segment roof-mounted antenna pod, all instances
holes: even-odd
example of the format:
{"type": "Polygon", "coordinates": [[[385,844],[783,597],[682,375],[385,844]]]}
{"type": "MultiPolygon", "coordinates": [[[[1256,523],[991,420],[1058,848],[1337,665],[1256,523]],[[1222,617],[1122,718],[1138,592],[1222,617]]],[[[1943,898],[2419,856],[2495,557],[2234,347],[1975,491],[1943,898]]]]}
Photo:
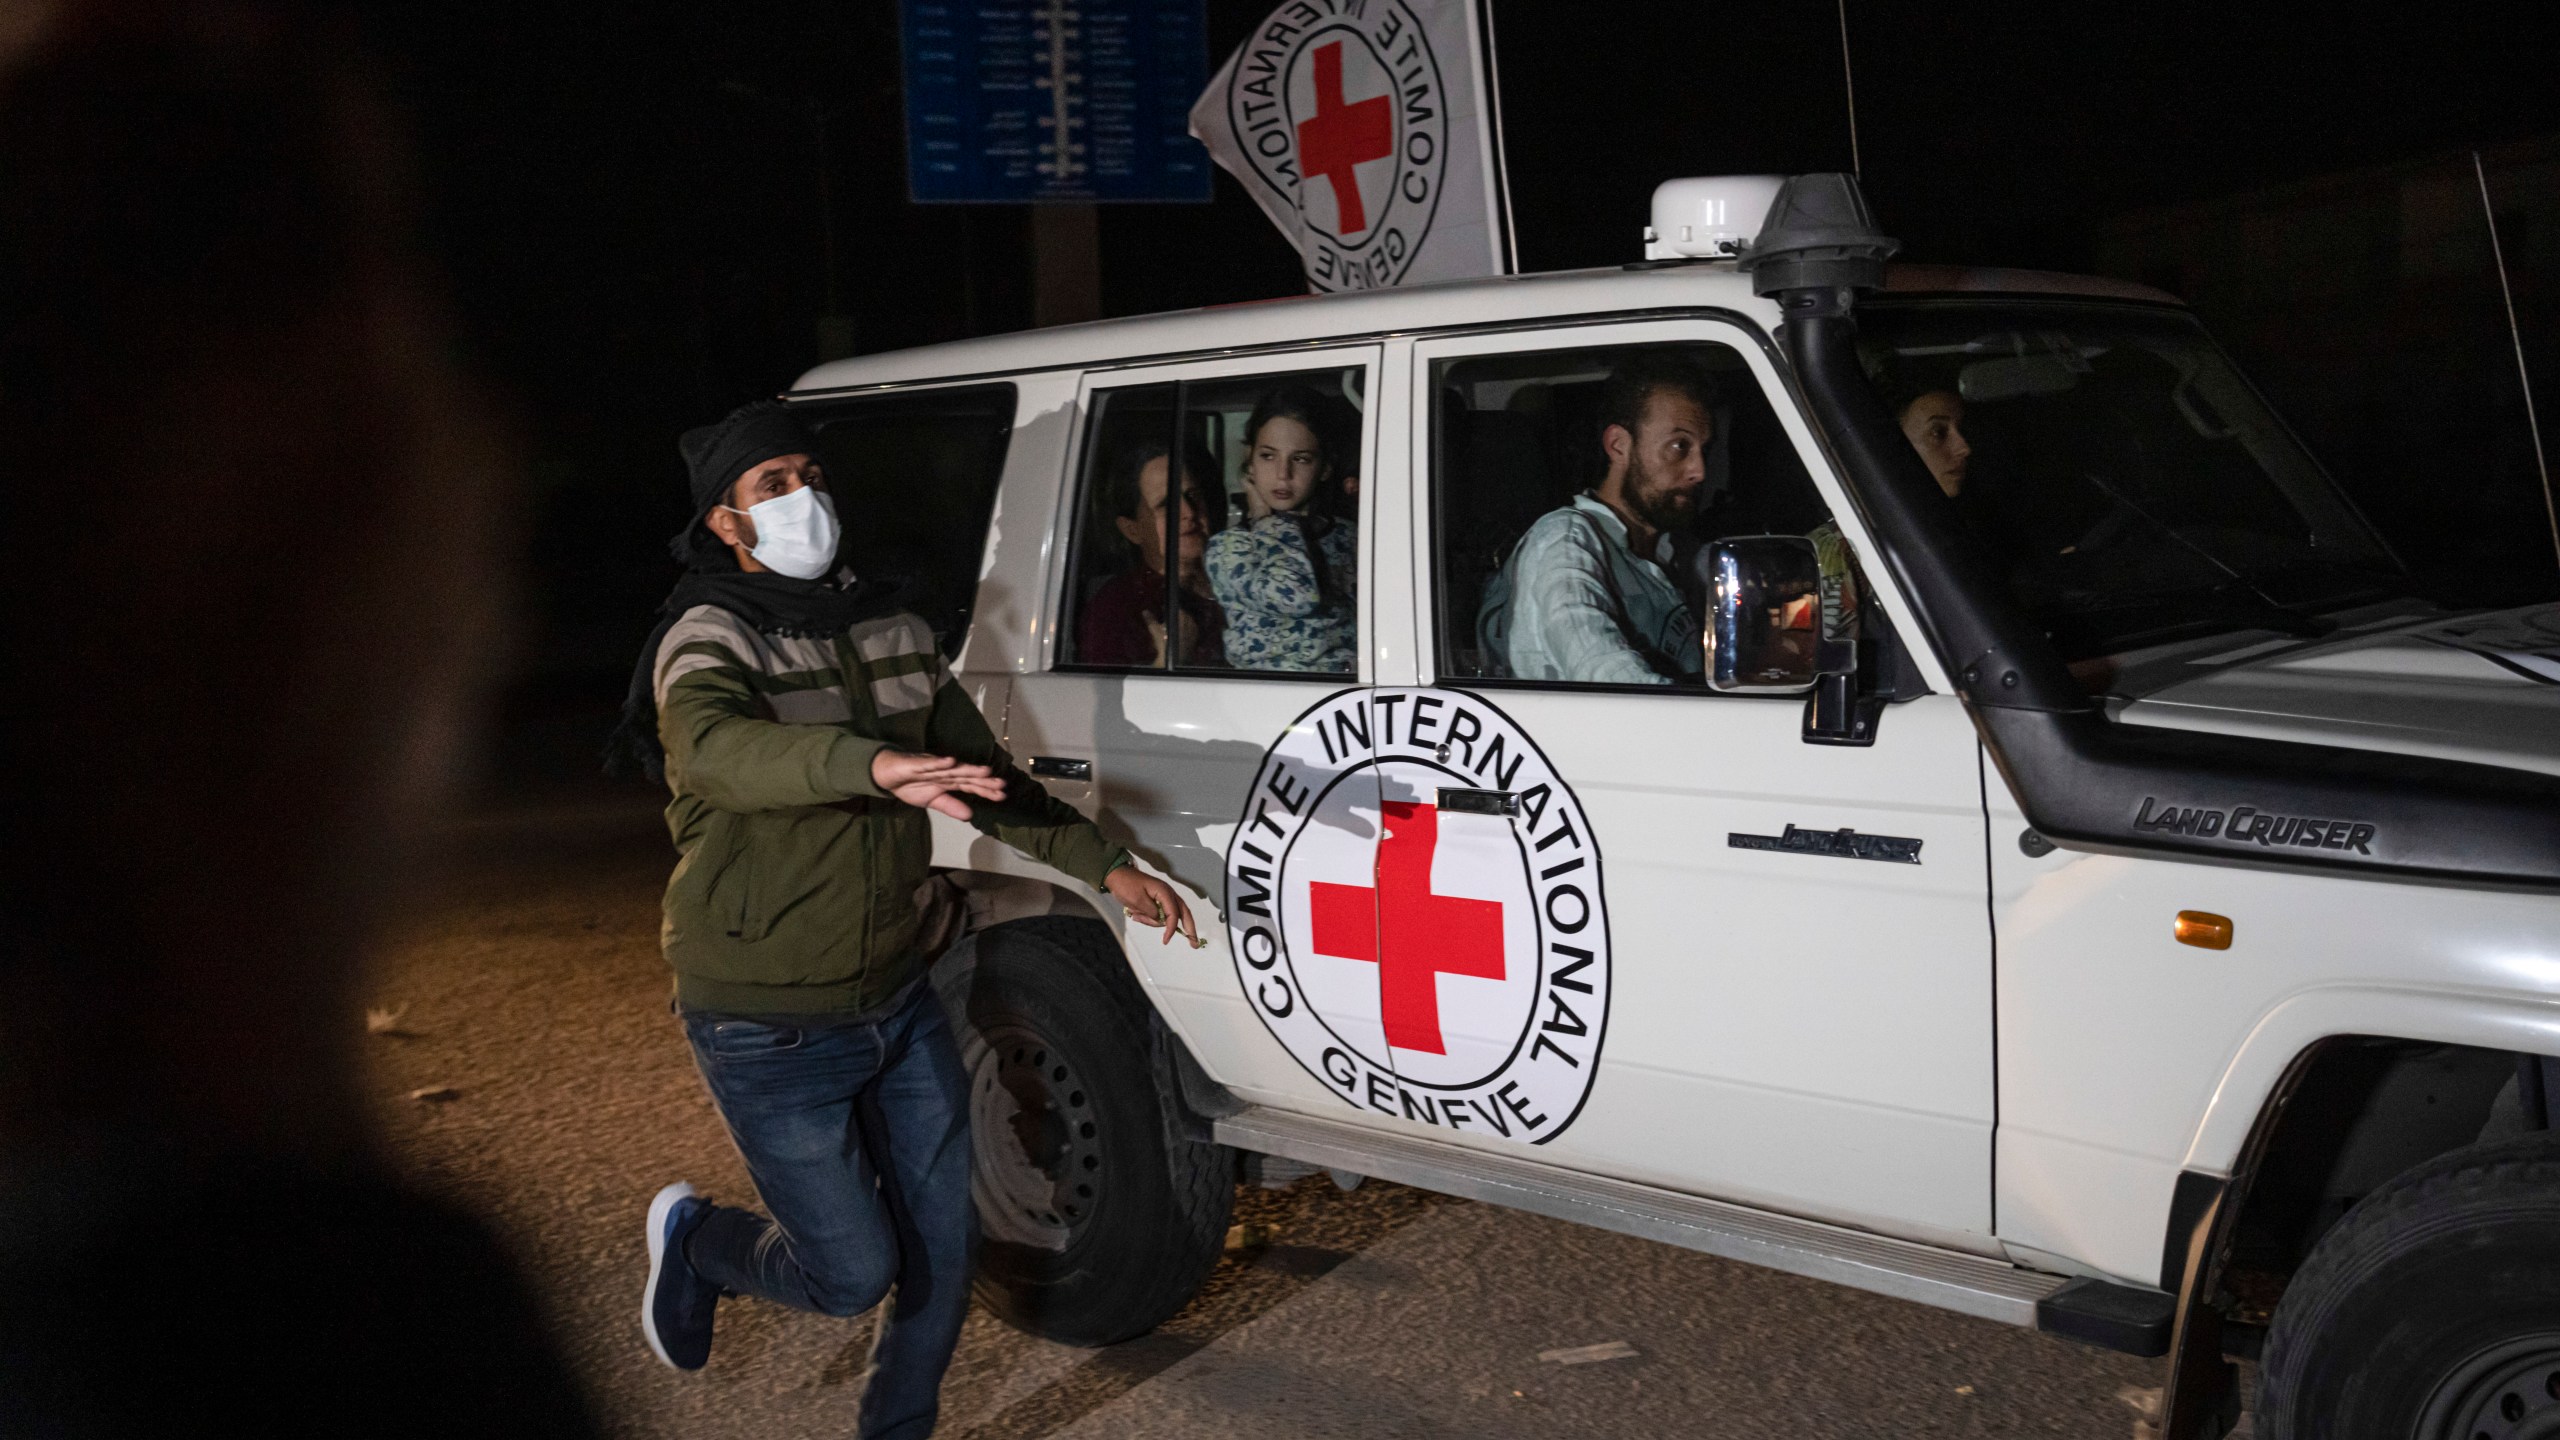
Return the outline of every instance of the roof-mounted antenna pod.
{"type": "Polygon", "coordinates": [[[1787,179],[1773,175],[1682,177],[1663,182],[1654,190],[1645,235],[1645,262],[1672,262],[1695,259],[1732,259],[1741,253],[1761,228],[1787,179]]]}
{"type": "MultiPolygon", "coordinates": [[[[1755,293],[1764,296],[1794,291],[1851,292],[1882,287],[1885,261],[1900,250],[1900,242],[1879,233],[1855,177],[1840,173],[1816,173],[1790,177],[1781,188],[1757,234],[1740,256],[1739,269],[1753,276],[1755,293]]],[[[1845,310],[1847,295],[1838,302],[1845,310]]]]}

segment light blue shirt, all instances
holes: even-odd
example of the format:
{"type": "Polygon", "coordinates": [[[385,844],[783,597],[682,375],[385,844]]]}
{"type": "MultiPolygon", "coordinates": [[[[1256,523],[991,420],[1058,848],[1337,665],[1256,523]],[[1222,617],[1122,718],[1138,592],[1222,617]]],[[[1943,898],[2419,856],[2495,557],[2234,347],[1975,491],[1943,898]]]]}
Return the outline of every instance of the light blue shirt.
{"type": "Polygon", "coordinates": [[[1507,602],[1507,615],[1488,615],[1488,636],[1499,632],[1509,673],[1520,679],[1658,685],[1699,678],[1702,672],[1701,635],[1692,611],[1665,567],[1672,562],[1674,545],[1668,534],[1659,538],[1652,559],[1633,554],[1622,519],[1587,490],[1568,505],[1541,517],[1522,538],[1487,595],[1488,612],[1507,602]]]}

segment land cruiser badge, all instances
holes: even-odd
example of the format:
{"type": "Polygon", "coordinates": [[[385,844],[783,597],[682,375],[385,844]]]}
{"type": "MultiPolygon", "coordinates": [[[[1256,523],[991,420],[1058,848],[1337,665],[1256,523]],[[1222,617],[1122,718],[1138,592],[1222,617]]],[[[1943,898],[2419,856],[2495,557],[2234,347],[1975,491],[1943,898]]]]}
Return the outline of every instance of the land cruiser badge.
{"type": "Polygon", "coordinates": [[[1608,1010],[1610,953],[1599,848],[1577,799],[1522,729],[1481,697],[1442,688],[1341,691],[1295,720],[1264,758],[1227,853],[1224,906],[1240,984],[1264,1024],[1301,1064],[1348,1104],[1436,1126],[1543,1144],[1577,1116],[1594,1080],[1608,1010]]]}

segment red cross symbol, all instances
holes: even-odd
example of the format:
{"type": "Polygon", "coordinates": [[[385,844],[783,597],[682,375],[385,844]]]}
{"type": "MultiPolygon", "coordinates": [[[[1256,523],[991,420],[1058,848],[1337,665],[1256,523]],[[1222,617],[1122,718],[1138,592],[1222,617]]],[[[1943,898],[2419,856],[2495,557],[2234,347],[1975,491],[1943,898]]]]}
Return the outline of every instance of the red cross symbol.
{"type": "Polygon", "coordinates": [[[1389,157],[1393,147],[1393,104],[1385,94],[1346,105],[1343,92],[1343,41],[1334,41],[1313,51],[1316,113],[1296,126],[1301,172],[1306,179],[1324,178],[1331,183],[1339,214],[1339,232],[1347,237],[1365,230],[1368,224],[1354,169],[1360,163],[1389,157]]]}
{"type": "Polygon", "coordinates": [[[1437,808],[1430,804],[1388,801],[1382,808],[1385,831],[1377,850],[1377,888],[1311,882],[1312,945],[1319,954],[1380,964],[1384,1032],[1391,1047],[1444,1055],[1436,981],[1441,973],[1499,980],[1505,975],[1501,903],[1434,895],[1429,886],[1437,837],[1437,808]]]}

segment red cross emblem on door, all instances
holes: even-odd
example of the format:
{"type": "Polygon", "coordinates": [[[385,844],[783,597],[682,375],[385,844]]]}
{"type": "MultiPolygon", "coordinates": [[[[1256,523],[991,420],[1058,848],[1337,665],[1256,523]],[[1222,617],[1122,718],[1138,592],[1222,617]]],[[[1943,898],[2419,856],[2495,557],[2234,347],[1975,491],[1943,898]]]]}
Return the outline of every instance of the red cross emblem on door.
{"type": "Polygon", "coordinates": [[[1394,105],[1386,94],[1346,104],[1344,94],[1343,41],[1333,41],[1312,51],[1316,113],[1296,126],[1300,168],[1307,182],[1320,178],[1331,184],[1339,217],[1339,233],[1347,237],[1366,230],[1368,223],[1355,172],[1357,164],[1388,158],[1393,152],[1394,105]]]}
{"type": "Polygon", "coordinates": [[[1431,893],[1432,859],[1437,847],[1437,807],[1417,802],[1386,802],[1382,808],[1383,833],[1377,851],[1375,888],[1311,881],[1312,941],[1317,954],[1379,964],[1384,1034],[1391,1047],[1445,1055],[1436,979],[1444,974],[1499,980],[1505,976],[1501,903],[1431,893]]]}

